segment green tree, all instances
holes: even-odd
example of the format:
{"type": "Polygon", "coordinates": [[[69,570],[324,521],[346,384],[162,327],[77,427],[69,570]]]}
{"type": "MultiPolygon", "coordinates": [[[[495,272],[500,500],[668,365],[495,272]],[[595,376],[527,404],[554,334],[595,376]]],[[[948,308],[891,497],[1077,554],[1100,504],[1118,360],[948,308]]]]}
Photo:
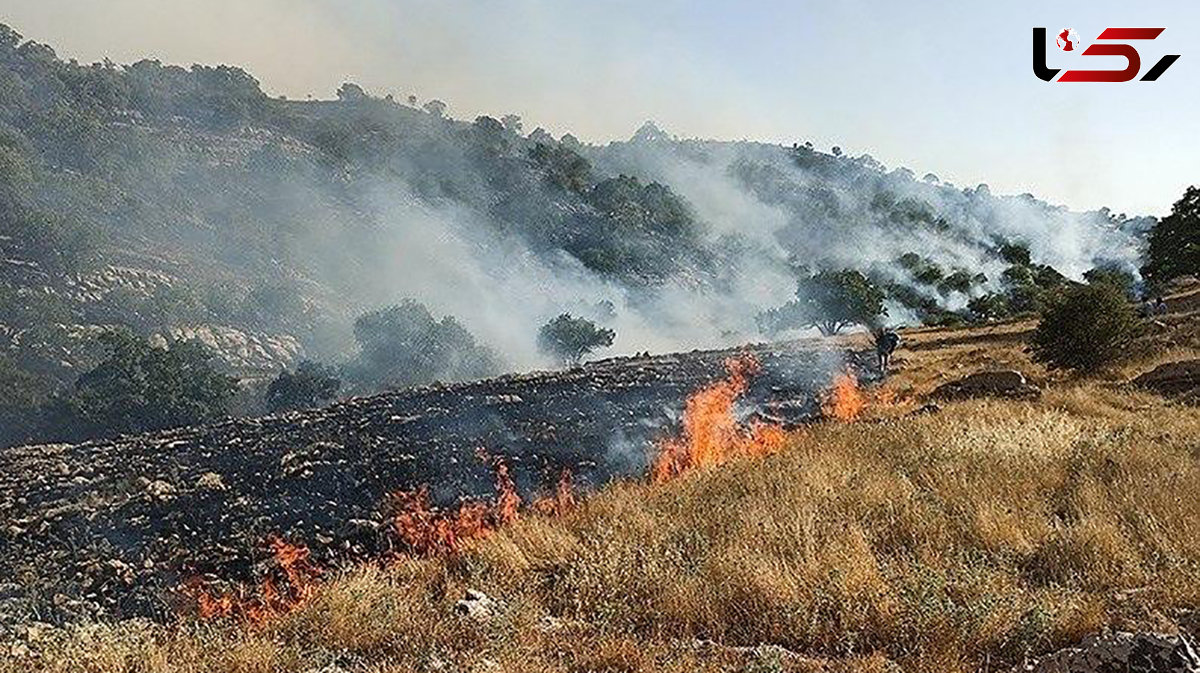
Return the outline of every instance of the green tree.
{"type": "Polygon", "coordinates": [[[1151,286],[1160,289],[1170,280],[1185,275],[1200,274],[1200,188],[1192,186],[1187,188],[1182,198],[1173,205],[1171,214],[1159,221],[1150,231],[1145,265],[1142,270],[1142,275],[1151,286]]]}
{"type": "Polygon", "coordinates": [[[967,310],[974,322],[987,322],[1004,319],[1012,315],[1007,296],[1000,293],[988,293],[972,299],[968,302],[967,310]]]}
{"type": "Polygon", "coordinates": [[[224,417],[236,388],[236,380],[216,371],[206,348],[197,342],[173,342],[162,348],[153,346],[145,340],[125,331],[111,331],[99,337],[108,354],[95,368],[81,375],[70,393],[58,396],[51,404],[49,414],[62,438],[75,440],[90,437],[141,432],[209,422],[224,417]]]}
{"type": "Polygon", "coordinates": [[[1109,265],[1098,266],[1084,273],[1083,277],[1090,285],[1107,284],[1113,286],[1119,290],[1130,299],[1135,298],[1135,279],[1132,273],[1117,265],[1109,265]]]}
{"type": "Polygon", "coordinates": [[[803,326],[815,326],[824,336],[833,335],[852,325],[870,325],[887,312],[883,304],[885,293],[860,272],[850,269],[837,270],[825,270],[801,279],[796,290],[797,299],[783,306],[760,315],[760,327],[770,333],[803,326]]]}
{"type": "Polygon", "coordinates": [[[1046,363],[1049,367],[1079,370],[1090,370],[1116,362],[1124,356],[1140,330],[1140,323],[1134,307],[1120,290],[1112,285],[1102,283],[1094,285],[1080,285],[1069,287],[1055,294],[1042,311],[1041,318],[1032,338],[1031,347],[1034,359],[1046,363]]]}
{"type": "Polygon", "coordinates": [[[424,305],[408,298],[401,304],[364,314],[354,321],[354,335],[361,349],[359,357],[347,367],[348,374],[361,385],[371,389],[387,386],[423,384],[436,380],[466,380],[483,378],[499,372],[499,361],[491,350],[477,343],[473,335],[451,316],[437,320],[424,305]]]}
{"type": "Polygon", "coordinates": [[[333,399],[341,387],[341,382],[335,375],[332,369],[319,363],[305,360],[299,363],[294,372],[284,370],[269,384],[265,396],[265,400],[270,410],[274,412],[317,407],[333,399]]]}
{"type": "Polygon", "coordinates": [[[584,318],[578,318],[565,313],[544,324],[538,333],[538,347],[544,353],[554,357],[565,363],[578,363],[583,357],[597,348],[612,346],[616,335],[614,330],[600,327],[591,321],[584,318]]]}

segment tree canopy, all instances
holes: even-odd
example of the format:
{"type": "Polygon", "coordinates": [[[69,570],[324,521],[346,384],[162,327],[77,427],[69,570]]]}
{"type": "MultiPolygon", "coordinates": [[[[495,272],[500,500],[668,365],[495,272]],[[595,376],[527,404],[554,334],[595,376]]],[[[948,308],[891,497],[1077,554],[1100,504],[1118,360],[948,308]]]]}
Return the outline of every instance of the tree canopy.
{"type": "Polygon", "coordinates": [[[95,368],[80,376],[72,390],[55,398],[48,415],[63,440],[149,431],[213,421],[224,416],[236,388],[236,380],[217,371],[213,366],[208,350],[200,343],[175,341],[158,348],[128,331],[110,331],[98,337],[108,354],[95,368]]]}
{"type": "Polygon", "coordinates": [[[1145,265],[1142,270],[1143,277],[1152,285],[1160,286],[1181,275],[1200,274],[1200,188],[1193,186],[1187,188],[1181,199],[1175,203],[1170,214],[1158,222],[1150,231],[1145,265]]]}
{"type": "Polygon", "coordinates": [[[265,397],[268,408],[274,411],[294,410],[315,407],[332,400],[336,396],[342,382],[337,378],[333,369],[319,363],[306,360],[299,363],[294,372],[282,371],[268,386],[265,397]]]}
{"type": "Polygon", "coordinates": [[[348,375],[361,385],[372,387],[422,384],[438,380],[468,380],[486,377],[498,373],[500,367],[498,359],[490,349],[477,343],[473,335],[454,318],[449,316],[437,320],[423,304],[407,298],[400,304],[364,314],[354,322],[354,335],[360,347],[360,355],[347,368],[348,375]]]}
{"type": "Polygon", "coordinates": [[[760,327],[770,333],[798,327],[815,326],[823,335],[833,335],[852,325],[870,325],[887,312],[883,304],[884,292],[860,272],[850,269],[824,270],[800,279],[796,292],[796,299],[779,308],[768,311],[760,316],[760,327]]]}
{"type": "Polygon", "coordinates": [[[615,331],[598,326],[590,320],[564,313],[551,320],[540,329],[538,336],[538,346],[541,351],[567,363],[577,363],[585,356],[598,348],[612,346],[616,335],[615,331]]]}

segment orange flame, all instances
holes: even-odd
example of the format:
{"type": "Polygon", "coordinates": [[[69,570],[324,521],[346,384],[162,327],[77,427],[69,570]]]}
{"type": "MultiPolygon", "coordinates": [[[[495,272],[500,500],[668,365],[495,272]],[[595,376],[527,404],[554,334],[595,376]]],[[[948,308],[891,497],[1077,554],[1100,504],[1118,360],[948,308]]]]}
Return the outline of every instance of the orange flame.
{"type": "Polygon", "coordinates": [[[498,528],[517,519],[522,500],[518,494],[506,464],[501,459],[492,459],[480,450],[480,458],[492,464],[496,472],[496,501],[491,505],[476,501],[464,502],[453,512],[442,511],[433,506],[426,486],[417,490],[397,493],[392,496],[393,530],[400,541],[413,553],[419,555],[431,555],[439,553],[457,553],[464,542],[480,539],[489,535],[498,528]]]}
{"type": "Polygon", "coordinates": [[[853,373],[847,372],[835,377],[833,385],[822,406],[822,411],[826,416],[844,422],[852,421],[858,417],[866,405],[866,400],[859,388],[857,380],[853,373]]]}
{"type": "Polygon", "coordinates": [[[572,485],[572,473],[570,469],[564,469],[560,475],[553,495],[540,498],[532,502],[532,508],[539,513],[557,516],[561,516],[574,509],[577,504],[572,485]]]}
{"type": "Polygon", "coordinates": [[[744,456],[762,456],[777,452],[783,446],[785,435],[781,427],[757,421],[747,429],[739,423],[734,412],[734,404],[747,390],[750,378],[760,372],[760,365],[751,355],[725,360],[728,377],[703,388],[690,396],[685,405],[681,436],[660,441],[659,451],[651,466],[650,475],[653,483],[662,483],[693,469],[721,465],[734,458],[744,456]]]}
{"type": "Polygon", "coordinates": [[[267,574],[255,591],[242,587],[233,592],[221,594],[215,594],[202,585],[190,590],[196,602],[198,616],[202,619],[240,619],[253,625],[260,626],[272,618],[294,610],[310,598],[316,591],[318,579],[324,571],[309,560],[309,550],[304,545],[294,545],[274,537],[270,542],[275,568],[284,576],[282,587],[273,575],[267,574]]]}

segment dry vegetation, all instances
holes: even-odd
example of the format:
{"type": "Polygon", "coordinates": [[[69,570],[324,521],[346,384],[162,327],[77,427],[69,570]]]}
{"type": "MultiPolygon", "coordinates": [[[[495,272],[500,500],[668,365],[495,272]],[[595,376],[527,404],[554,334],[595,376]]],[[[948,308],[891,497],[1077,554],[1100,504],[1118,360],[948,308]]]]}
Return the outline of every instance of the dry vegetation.
{"type": "MultiPolygon", "coordinates": [[[[1093,380],[1055,379],[1039,401],[970,401],[946,405],[941,413],[844,424],[822,424],[791,435],[783,453],[693,473],[662,485],[622,484],[593,495],[564,517],[526,517],[455,557],[403,561],[386,568],[357,569],[333,581],[301,608],[260,628],[187,622],[169,627],[135,624],[40,635],[41,658],[0,664],[0,671],[218,671],[314,671],[333,664],[352,671],[891,671],[1007,670],[1026,656],[1062,647],[1102,628],[1200,631],[1200,498],[1200,410],[1112,384],[1122,371],[1093,380]],[[505,603],[495,618],[484,624],[455,615],[451,606],[470,587],[505,603]]],[[[888,385],[916,392],[983,366],[1016,366],[1046,380],[1022,352],[1020,324],[983,329],[909,334],[904,368],[888,385]]],[[[1148,350],[1131,368],[1144,368],[1168,352],[1196,354],[1195,323],[1183,324],[1193,334],[1148,350]]]]}

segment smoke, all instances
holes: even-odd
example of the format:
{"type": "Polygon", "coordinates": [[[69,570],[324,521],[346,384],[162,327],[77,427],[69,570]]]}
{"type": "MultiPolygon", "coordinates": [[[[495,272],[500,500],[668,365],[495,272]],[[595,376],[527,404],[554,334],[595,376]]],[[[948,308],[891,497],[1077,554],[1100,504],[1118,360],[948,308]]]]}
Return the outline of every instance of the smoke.
{"type": "MultiPolygon", "coordinates": [[[[1144,231],[1153,219],[1116,216],[1107,211],[1075,212],[1040,201],[1031,195],[993,196],[986,185],[962,190],[931,175],[920,181],[906,168],[890,171],[869,156],[841,159],[807,149],[748,142],[729,142],[673,139],[649,123],[631,140],[591,149],[589,156],[605,171],[640,175],[665,183],[688,199],[705,223],[718,232],[741,236],[759,245],[758,268],[778,268],[782,265],[859,268],[931,298],[947,310],[962,310],[972,296],[1002,289],[1001,274],[1009,265],[996,254],[1001,242],[1027,245],[1034,263],[1050,265],[1072,280],[1080,280],[1084,272],[1099,265],[1115,265],[1137,276],[1144,231]],[[895,260],[912,251],[949,272],[959,269],[988,278],[967,292],[939,292],[920,282],[895,260]],[[907,207],[918,214],[913,221],[897,220],[895,213],[907,207]]],[[[917,317],[896,303],[889,312],[892,323],[912,322],[917,317]]]]}

